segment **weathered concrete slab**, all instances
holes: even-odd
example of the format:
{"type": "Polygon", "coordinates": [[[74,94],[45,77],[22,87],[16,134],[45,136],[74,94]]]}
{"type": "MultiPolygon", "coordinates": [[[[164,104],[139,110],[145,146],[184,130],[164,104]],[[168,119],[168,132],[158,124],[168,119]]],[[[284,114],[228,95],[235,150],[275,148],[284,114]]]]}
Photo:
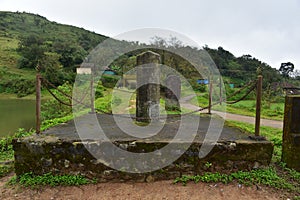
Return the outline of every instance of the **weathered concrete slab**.
{"type": "MultiPolygon", "coordinates": [[[[248,135],[235,128],[229,127],[224,127],[220,137],[217,142],[212,143],[213,147],[211,152],[205,157],[200,159],[198,155],[211,119],[208,117],[202,117],[194,141],[184,153],[174,162],[168,166],[154,172],[148,173],[127,173],[114,170],[102,163],[91,155],[84,145],[88,144],[90,148],[99,148],[100,144],[104,148],[109,142],[101,139],[96,140],[88,137],[81,139],[78,135],[73,121],[52,128],[46,131],[40,136],[35,135],[30,137],[14,140],[13,144],[15,152],[15,172],[18,175],[28,172],[33,172],[39,174],[50,172],[57,174],[76,174],[80,173],[89,177],[97,177],[102,181],[118,181],[127,180],[144,181],[149,178],[157,180],[162,179],[170,179],[183,174],[200,174],[206,171],[224,171],[249,170],[256,167],[269,164],[272,156],[273,146],[269,141],[253,141],[248,138],[248,135]],[[210,163],[209,168],[207,163],[210,163]]],[[[138,153],[152,152],[168,145],[176,133],[179,127],[180,121],[174,122],[174,118],[168,120],[168,122],[157,135],[144,139],[129,136],[117,127],[111,115],[97,115],[100,124],[109,139],[114,145],[127,151],[138,153]]],[[[87,126],[94,126],[90,123],[92,115],[86,115],[81,117],[81,122],[87,126]]],[[[183,137],[180,141],[173,142],[174,147],[185,145],[186,141],[183,137]]],[[[195,123],[194,116],[186,116],[190,123],[195,123]]],[[[186,135],[190,134],[188,123],[185,127],[186,135]]],[[[169,156],[176,155],[177,151],[169,151],[169,156]]],[[[123,158],[122,162],[126,164],[126,159],[123,158]]],[[[111,156],[115,153],[111,151],[111,156]]]]}

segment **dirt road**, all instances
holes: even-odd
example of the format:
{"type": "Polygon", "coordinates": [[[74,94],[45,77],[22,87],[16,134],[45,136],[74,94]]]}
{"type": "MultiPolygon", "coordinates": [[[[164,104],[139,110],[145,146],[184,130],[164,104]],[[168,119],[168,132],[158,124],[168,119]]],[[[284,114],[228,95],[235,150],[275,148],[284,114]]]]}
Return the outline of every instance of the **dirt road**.
{"type": "Polygon", "coordinates": [[[44,200],[115,200],[122,199],[126,200],[151,199],[159,199],[198,200],[207,200],[211,199],[216,200],[238,199],[239,200],[264,200],[287,199],[287,197],[279,191],[275,192],[271,189],[267,188],[260,188],[255,186],[251,187],[247,187],[234,183],[227,185],[220,184],[190,183],[185,186],[178,184],[174,185],[171,181],[161,181],[149,183],[105,183],[93,184],[82,186],[58,187],[45,187],[41,189],[32,189],[16,187],[14,188],[3,186],[9,177],[6,177],[0,180],[0,196],[1,200],[31,200],[35,199],[44,200]]]}

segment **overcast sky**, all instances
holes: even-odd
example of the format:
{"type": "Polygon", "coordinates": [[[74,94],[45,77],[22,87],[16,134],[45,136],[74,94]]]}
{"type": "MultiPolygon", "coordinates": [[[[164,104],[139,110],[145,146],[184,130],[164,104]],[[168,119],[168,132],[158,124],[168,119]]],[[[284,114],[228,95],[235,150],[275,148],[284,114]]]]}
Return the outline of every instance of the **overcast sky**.
{"type": "Polygon", "coordinates": [[[212,48],[216,48],[220,46],[231,52],[236,56],[240,56],[245,54],[249,54],[268,64],[277,69],[280,67],[280,63],[289,61],[295,64],[296,68],[300,70],[300,0],[253,0],[249,1],[237,0],[142,0],[88,0],[82,1],[70,0],[42,0],[38,1],[30,0],[0,0],[0,10],[7,11],[23,11],[41,15],[52,21],[81,27],[111,37],[136,29],[153,27],[156,28],[169,29],[180,33],[197,42],[199,46],[207,45],[212,48]]]}

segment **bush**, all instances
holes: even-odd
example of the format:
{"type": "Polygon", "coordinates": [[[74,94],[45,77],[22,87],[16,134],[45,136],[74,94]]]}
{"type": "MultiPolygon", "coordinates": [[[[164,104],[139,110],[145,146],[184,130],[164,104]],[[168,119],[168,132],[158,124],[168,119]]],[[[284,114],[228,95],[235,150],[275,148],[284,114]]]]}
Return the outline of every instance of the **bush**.
{"type": "Polygon", "coordinates": [[[97,99],[104,96],[103,92],[105,91],[105,88],[100,84],[99,83],[95,90],[95,99],[97,99]]]}
{"type": "Polygon", "coordinates": [[[1,91],[4,91],[8,93],[13,93],[17,94],[18,97],[22,97],[26,96],[35,92],[35,80],[21,79],[13,79],[15,80],[10,80],[6,82],[1,84],[1,91]]]}
{"type": "Polygon", "coordinates": [[[101,77],[101,80],[104,87],[110,88],[114,88],[119,80],[121,78],[118,76],[108,76],[105,75],[101,77]]]}

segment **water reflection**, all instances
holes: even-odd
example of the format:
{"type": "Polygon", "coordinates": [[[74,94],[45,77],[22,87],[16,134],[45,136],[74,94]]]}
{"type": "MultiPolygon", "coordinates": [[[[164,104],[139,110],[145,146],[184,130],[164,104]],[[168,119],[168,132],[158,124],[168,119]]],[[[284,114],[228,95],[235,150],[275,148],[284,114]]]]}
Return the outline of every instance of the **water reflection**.
{"type": "Polygon", "coordinates": [[[30,129],[35,127],[35,101],[33,100],[15,99],[0,99],[0,137],[11,135],[17,131],[19,127],[20,128],[30,129]]]}

